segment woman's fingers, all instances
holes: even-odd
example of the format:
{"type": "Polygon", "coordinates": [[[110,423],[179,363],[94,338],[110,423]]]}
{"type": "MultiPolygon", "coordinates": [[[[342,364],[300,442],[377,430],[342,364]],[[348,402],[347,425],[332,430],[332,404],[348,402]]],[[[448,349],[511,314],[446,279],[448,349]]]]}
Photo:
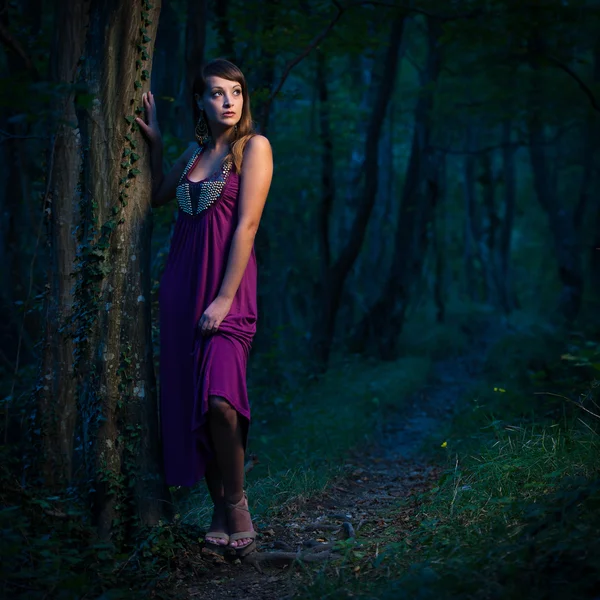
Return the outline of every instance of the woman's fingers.
{"type": "Polygon", "coordinates": [[[212,321],[207,318],[203,316],[199,323],[199,327],[203,335],[214,333],[218,330],[218,325],[216,321],[212,321]]]}
{"type": "Polygon", "coordinates": [[[146,124],[144,120],[138,117],[137,116],[135,120],[138,125],[139,125],[140,129],[142,129],[143,133],[147,135],[149,133],[150,129],[148,125],[149,124],[146,124]]]}

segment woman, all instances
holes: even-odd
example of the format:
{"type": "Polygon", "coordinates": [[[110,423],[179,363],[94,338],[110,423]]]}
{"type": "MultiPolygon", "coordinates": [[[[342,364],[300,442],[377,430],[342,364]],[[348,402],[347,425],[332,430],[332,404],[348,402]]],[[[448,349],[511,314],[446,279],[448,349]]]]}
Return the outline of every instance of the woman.
{"type": "Polygon", "coordinates": [[[229,550],[242,557],[255,548],[255,535],[244,490],[244,459],[250,416],[246,385],[246,365],[256,326],[256,267],[254,240],[271,182],[273,167],[271,147],[267,139],[253,132],[247,85],[242,72],[229,61],[218,59],[205,65],[193,85],[197,144],[191,144],[165,176],[162,169],[162,144],[152,92],[143,95],[146,120],[138,118],[137,122],[151,145],[152,205],[158,207],[177,197],[179,209],[166,267],[160,283],[161,377],[161,422],[166,480],[169,485],[192,486],[204,476],[214,505],[212,522],[205,539],[206,545],[219,552],[229,550]]]}

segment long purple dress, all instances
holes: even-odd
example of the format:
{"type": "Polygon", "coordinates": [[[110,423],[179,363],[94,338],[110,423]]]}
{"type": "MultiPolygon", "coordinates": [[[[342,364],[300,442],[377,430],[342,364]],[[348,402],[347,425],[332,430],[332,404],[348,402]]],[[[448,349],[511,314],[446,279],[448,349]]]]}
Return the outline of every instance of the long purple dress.
{"type": "Polygon", "coordinates": [[[201,146],[191,158],[182,175],[177,190],[179,209],[166,266],[160,282],[160,404],[163,453],[167,485],[192,486],[204,476],[207,463],[213,459],[207,426],[208,397],[213,395],[225,398],[243,418],[245,447],[250,419],[250,411],[246,383],[246,366],[256,328],[257,310],[256,286],[257,274],[254,248],[229,313],[220,326],[216,334],[203,336],[197,326],[202,313],[218,295],[226,270],[230,246],[237,223],[240,178],[229,160],[219,170],[200,182],[190,182],[188,175],[202,155],[201,146]]]}

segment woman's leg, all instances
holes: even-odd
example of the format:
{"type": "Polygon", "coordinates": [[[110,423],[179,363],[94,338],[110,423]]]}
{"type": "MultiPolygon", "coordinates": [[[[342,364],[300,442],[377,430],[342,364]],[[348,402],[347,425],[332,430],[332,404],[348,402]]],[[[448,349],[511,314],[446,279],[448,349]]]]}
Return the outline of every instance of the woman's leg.
{"type": "MultiPolygon", "coordinates": [[[[214,459],[207,467],[205,475],[206,482],[214,507],[213,515],[209,531],[217,532],[228,533],[228,528],[226,508],[222,478],[218,467],[214,459]]],[[[220,538],[214,538],[207,536],[205,541],[219,545],[227,545],[227,541],[220,538]]]]}
{"type": "MultiPolygon", "coordinates": [[[[239,503],[243,497],[244,471],[244,454],[242,424],[237,412],[225,399],[217,396],[209,396],[209,418],[208,422],[217,464],[222,479],[225,502],[233,504],[239,503]]],[[[229,512],[229,522],[230,534],[242,531],[253,531],[249,511],[235,509],[229,512]]],[[[234,547],[244,547],[253,541],[249,538],[245,538],[230,543],[234,547]]]]}

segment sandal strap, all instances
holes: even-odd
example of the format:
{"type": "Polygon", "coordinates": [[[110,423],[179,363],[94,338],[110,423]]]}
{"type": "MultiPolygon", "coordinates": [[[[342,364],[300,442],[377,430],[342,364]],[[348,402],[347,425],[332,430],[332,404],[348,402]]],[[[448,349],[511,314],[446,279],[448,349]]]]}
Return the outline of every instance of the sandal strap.
{"type": "Polygon", "coordinates": [[[243,510],[247,512],[250,512],[249,508],[247,508],[247,497],[246,492],[243,492],[242,498],[236,503],[226,502],[226,506],[230,509],[234,509],[243,510]],[[243,506],[244,503],[246,503],[246,506],[243,506]]]}
{"type": "Polygon", "coordinates": [[[208,537],[218,539],[229,540],[230,536],[227,534],[223,532],[212,532],[210,531],[205,534],[205,539],[208,537]]]}
{"type": "Polygon", "coordinates": [[[256,537],[256,531],[247,531],[243,532],[238,532],[230,535],[230,541],[236,541],[242,539],[250,539],[254,540],[256,537]]]}

